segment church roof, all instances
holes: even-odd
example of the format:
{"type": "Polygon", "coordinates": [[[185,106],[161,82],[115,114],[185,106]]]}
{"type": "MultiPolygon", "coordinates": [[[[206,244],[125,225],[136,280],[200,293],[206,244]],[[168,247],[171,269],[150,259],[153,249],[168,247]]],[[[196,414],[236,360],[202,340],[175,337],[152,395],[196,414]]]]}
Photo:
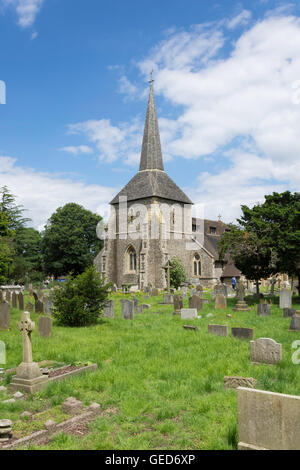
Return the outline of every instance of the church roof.
{"type": "Polygon", "coordinates": [[[126,196],[128,201],[142,199],[152,197],[157,197],[187,204],[192,204],[192,202],[164,171],[163,159],[162,154],[159,130],[157,116],[153,87],[151,82],[144,131],[139,171],[129,182],[116,196],[111,202],[111,204],[119,204],[119,196],[126,196]]]}

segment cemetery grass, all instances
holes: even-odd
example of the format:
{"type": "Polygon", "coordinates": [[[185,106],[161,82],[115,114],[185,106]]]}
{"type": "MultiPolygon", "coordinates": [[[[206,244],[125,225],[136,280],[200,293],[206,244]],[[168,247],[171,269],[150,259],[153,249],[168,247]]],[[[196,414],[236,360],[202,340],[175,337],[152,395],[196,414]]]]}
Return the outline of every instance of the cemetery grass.
{"type": "MultiPolygon", "coordinates": [[[[48,419],[52,419],[58,423],[69,418],[61,412],[61,403],[70,396],[80,399],[85,406],[97,401],[101,406],[102,414],[88,425],[86,431],[81,435],[61,433],[42,446],[30,445],[29,449],[118,449],[122,450],[159,449],[216,449],[237,449],[237,395],[235,390],[225,390],[224,385],[224,375],[239,375],[258,379],[257,388],[270,391],[298,395],[300,387],[300,366],[292,363],[292,342],[300,339],[300,333],[289,331],[290,318],[283,318],[282,310],[276,305],[271,306],[271,316],[267,318],[257,316],[255,303],[249,312],[232,312],[235,299],[228,299],[228,309],[216,310],[208,292],[203,296],[210,299],[212,303],[203,306],[202,319],[184,321],[173,315],[173,307],[160,304],[162,296],[145,300],[142,293],[137,295],[141,303],[151,303],[151,310],[135,315],[134,321],[122,319],[120,299],[125,297],[118,293],[112,296],[115,302],[115,319],[101,318],[97,325],[85,328],[70,328],[54,325],[52,338],[48,339],[40,338],[37,331],[38,315],[31,315],[37,326],[32,335],[34,361],[50,360],[68,364],[94,362],[98,364],[97,371],[80,375],[54,384],[24,401],[8,404],[1,403],[12,395],[0,392],[0,418],[12,419],[15,434],[20,437],[41,429],[48,419]],[[249,342],[229,337],[212,336],[207,332],[209,322],[231,326],[254,327],[254,338],[269,337],[281,343],[283,348],[283,361],[277,365],[251,365],[249,355],[249,342]],[[20,414],[25,410],[35,413],[33,420],[20,419],[20,414]],[[197,325],[200,331],[183,330],[183,324],[197,325]],[[213,313],[213,318],[206,318],[207,313],[213,313]],[[229,313],[233,316],[230,320],[225,315],[229,313]]],[[[13,308],[10,331],[0,333],[0,339],[6,343],[7,355],[6,369],[16,367],[22,360],[21,334],[16,327],[21,313],[13,308]]],[[[293,307],[300,309],[300,298],[294,298],[293,307]]],[[[11,379],[11,373],[6,379],[7,384],[11,379]]]]}

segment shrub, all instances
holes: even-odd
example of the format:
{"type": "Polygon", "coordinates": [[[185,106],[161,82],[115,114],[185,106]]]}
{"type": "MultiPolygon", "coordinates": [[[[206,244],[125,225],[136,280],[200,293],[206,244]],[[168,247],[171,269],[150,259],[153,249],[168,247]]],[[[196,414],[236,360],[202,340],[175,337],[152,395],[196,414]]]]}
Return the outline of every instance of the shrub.
{"type": "Polygon", "coordinates": [[[176,290],[183,282],[185,282],[187,278],[187,274],[184,267],[181,262],[177,257],[173,257],[170,263],[172,267],[170,269],[170,282],[172,288],[173,286],[176,290]]]}
{"type": "Polygon", "coordinates": [[[76,327],[83,326],[87,326],[96,323],[104,304],[108,297],[108,290],[112,284],[105,284],[105,282],[96,271],[94,267],[90,267],[81,274],[76,277],[69,275],[67,281],[59,288],[55,289],[54,310],[53,315],[57,320],[60,325],[76,327]]]}

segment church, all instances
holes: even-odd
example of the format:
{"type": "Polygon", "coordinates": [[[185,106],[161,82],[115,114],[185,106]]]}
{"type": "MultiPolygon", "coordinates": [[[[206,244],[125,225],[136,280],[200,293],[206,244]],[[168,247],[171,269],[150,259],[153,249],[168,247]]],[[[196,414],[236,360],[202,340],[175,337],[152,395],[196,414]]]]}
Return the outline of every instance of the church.
{"type": "Polygon", "coordinates": [[[105,227],[104,246],[95,259],[96,270],[109,282],[113,282],[119,289],[125,286],[135,286],[138,290],[150,286],[161,289],[166,287],[166,272],[165,267],[168,261],[175,257],[179,258],[185,269],[190,282],[207,287],[211,287],[221,280],[230,283],[232,275],[239,276],[239,272],[233,265],[219,260],[217,244],[222,234],[227,228],[223,222],[197,219],[192,217],[193,202],[188,197],[165,172],[162,153],[154,93],[152,80],[151,80],[139,169],[137,173],[110,203],[111,211],[109,222],[105,227]]]}

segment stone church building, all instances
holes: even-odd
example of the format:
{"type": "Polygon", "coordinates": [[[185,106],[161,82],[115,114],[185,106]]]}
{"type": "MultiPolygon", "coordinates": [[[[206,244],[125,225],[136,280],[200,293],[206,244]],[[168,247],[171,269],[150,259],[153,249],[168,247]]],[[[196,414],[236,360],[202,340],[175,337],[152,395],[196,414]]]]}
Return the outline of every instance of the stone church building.
{"type": "Polygon", "coordinates": [[[230,280],[232,273],[239,275],[237,268],[227,266],[219,260],[217,246],[218,240],[227,227],[220,221],[200,220],[192,217],[192,201],[172,180],[164,170],[159,130],[152,82],[150,82],[150,89],[141,154],[139,171],[111,202],[111,213],[109,222],[105,227],[104,247],[95,259],[96,270],[109,282],[113,282],[119,288],[125,285],[137,286],[140,290],[149,285],[159,288],[166,288],[166,273],[164,268],[167,262],[176,256],[181,260],[191,282],[200,283],[204,286],[213,286],[221,279],[226,282],[226,276],[221,276],[227,269],[230,280]]]}

